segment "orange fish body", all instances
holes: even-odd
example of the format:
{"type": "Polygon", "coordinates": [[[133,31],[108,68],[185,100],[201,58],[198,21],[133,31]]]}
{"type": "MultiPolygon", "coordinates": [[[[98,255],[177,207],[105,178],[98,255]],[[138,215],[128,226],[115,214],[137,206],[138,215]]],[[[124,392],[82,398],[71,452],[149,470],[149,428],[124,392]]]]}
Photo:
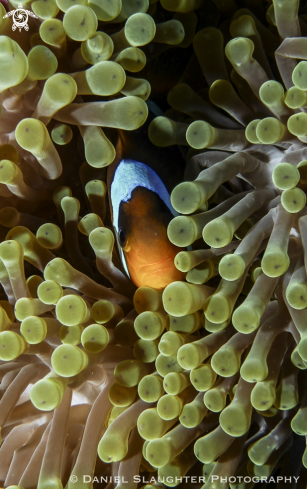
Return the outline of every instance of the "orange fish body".
{"type": "Polygon", "coordinates": [[[154,147],[150,148],[150,144],[147,140],[147,151],[139,146],[132,145],[122,133],[117,146],[117,157],[115,162],[109,167],[108,176],[109,198],[113,224],[123,263],[127,273],[138,287],[145,286],[161,289],[166,287],[171,282],[183,279],[183,274],[174,266],[174,258],[181,249],[171,243],[167,237],[167,226],[169,222],[176,214],[170,203],[170,191],[178,182],[178,164],[175,172],[165,153],[159,159],[156,155],[158,150],[154,147]]]}

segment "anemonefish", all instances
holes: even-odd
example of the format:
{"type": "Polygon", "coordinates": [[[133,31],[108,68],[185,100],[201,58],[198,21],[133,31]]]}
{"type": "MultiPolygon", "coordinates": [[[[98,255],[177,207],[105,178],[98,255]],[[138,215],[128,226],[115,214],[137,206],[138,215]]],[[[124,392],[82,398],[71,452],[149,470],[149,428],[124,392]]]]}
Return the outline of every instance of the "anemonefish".
{"type": "Polygon", "coordinates": [[[121,258],[126,272],[136,286],[147,286],[159,289],[165,288],[171,282],[183,279],[183,274],[174,266],[174,258],[181,249],[171,243],[167,236],[167,225],[176,214],[171,204],[170,197],[170,192],[182,179],[184,166],[180,153],[176,148],[171,150],[156,148],[149,141],[147,135],[147,123],[145,127],[131,133],[125,132],[120,132],[116,150],[116,161],[108,168],[108,182],[111,216],[121,258]]]}

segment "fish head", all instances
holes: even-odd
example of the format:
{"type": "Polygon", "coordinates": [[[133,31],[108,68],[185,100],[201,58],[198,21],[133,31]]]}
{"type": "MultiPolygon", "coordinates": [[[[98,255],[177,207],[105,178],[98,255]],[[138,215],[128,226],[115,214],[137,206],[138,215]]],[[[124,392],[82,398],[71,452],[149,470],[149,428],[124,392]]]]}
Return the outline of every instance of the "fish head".
{"type": "Polygon", "coordinates": [[[119,246],[121,247],[129,274],[132,280],[138,287],[145,286],[160,289],[164,288],[173,281],[183,280],[184,276],[174,265],[174,259],[176,255],[181,249],[170,242],[167,236],[167,226],[173,215],[158,194],[144,187],[136,187],[131,194],[131,198],[126,202],[121,202],[119,212],[117,235],[119,246]]]}

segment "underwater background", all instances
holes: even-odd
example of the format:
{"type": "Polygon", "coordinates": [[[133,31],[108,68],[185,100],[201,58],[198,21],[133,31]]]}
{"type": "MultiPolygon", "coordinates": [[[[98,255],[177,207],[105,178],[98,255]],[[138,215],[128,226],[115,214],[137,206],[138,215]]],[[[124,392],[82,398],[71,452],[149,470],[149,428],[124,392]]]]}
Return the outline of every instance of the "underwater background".
{"type": "Polygon", "coordinates": [[[307,488],[307,205],[307,6],[294,0],[38,0],[0,2],[0,487],[14,489],[162,489],[170,486],[185,489],[249,489],[253,488],[300,489],[307,488]]]}

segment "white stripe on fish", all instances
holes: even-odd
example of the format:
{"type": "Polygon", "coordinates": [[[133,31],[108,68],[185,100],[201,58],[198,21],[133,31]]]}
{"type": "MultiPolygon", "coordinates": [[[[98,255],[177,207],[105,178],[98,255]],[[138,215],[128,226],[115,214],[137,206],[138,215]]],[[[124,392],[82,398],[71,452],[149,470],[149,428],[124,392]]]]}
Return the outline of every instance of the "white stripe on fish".
{"type": "MultiPolygon", "coordinates": [[[[131,198],[132,191],[137,187],[143,187],[158,194],[161,199],[165,204],[173,215],[177,216],[178,214],[172,206],[170,199],[170,194],[162,181],[155,171],[145,164],[131,159],[123,159],[119,164],[115,171],[113,181],[111,185],[111,197],[113,216],[113,225],[117,232],[117,239],[118,241],[119,223],[119,211],[121,202],[128,202],[131,198]]],[[[124,255],[124,254],[120,246],[119,246],[121,257],[126,272],[130,278],[130,276],[124,255]]]]}

